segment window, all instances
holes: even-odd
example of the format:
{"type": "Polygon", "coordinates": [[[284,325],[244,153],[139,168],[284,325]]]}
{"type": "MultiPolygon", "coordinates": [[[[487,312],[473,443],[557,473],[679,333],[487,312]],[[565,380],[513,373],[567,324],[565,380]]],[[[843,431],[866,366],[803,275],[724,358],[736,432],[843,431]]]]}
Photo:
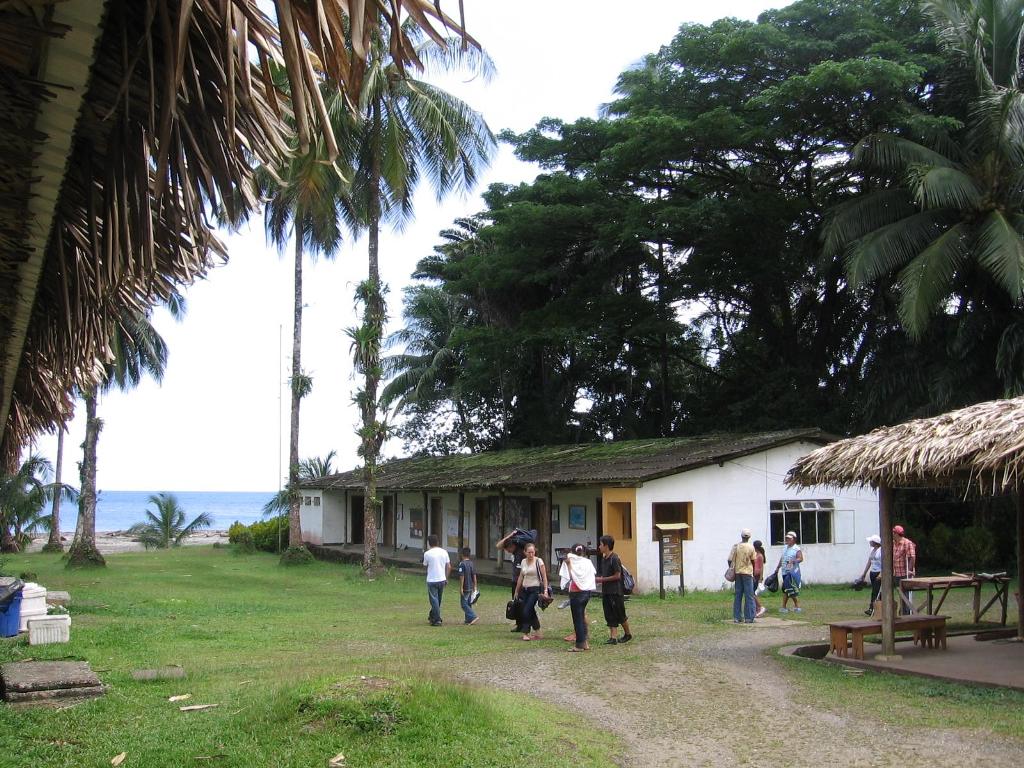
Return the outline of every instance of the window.
{"type": "Polygon", "coordinates": [[[317,496],[313,498],[313,506],[317,507],[321,505],[321,497],[317,496]]]}
{"type": "Polygon", "coordinates": [[[312,505],[312,501],[310,496],[305,496],[303,501],[303,505],[306,506],[310,506],[312,505]]]}
{"type": "Polygon", "coordinates": [[[681,531],[683,540],[688,541],[693,540],[692,502],[677,502],[673,503],[652,503],[652,541],[658,541],[658,531],[655,526],[659,524],[685,523],[690,527],[681,531]]]}
{"type": "Polygon", "coordinates": [[[833,539],[833,527],[834,499],[820,499],[816,500],[786,500],[770,502],[771,545],[784,545],[785,533],[793,530],[798,536],[798,544],[832,543],[833,539]]]}

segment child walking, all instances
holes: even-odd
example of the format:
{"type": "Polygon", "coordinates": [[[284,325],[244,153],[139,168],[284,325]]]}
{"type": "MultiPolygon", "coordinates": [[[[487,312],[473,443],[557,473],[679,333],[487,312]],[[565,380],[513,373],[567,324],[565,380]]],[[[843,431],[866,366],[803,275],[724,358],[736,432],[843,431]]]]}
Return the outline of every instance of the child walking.
{"type": "Polygon", "coordinates": [[[466,547],[460,550],[461,558],[457,571],[460,577],[460,598],[465,617],[464,623],[468,625],[476,624],[479,619],[472,606],[472,597],[477,590],[477,576],[474,564],[471,558],[471,549],[466,547]]]}

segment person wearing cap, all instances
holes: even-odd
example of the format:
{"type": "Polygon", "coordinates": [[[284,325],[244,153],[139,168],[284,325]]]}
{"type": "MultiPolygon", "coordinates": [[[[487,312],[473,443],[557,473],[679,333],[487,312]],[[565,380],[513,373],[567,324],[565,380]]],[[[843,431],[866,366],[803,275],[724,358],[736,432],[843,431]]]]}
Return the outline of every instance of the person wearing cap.
{"type": "Polygon", "coordinates": [[[900,594],[900,614],[907,615],[912,612],[912,593],[904,591],[901,580],[914,578],[916,574],[916,544],[905,536],[905,528],[901,525],[895,525],[892,530],[893,536],[893,575],[897,582],[900,594]]]}
{"type": "Polygon", "coordinates": [[[744,528],[741,533],[741,541],[733,545],[727,562],[734,570],[735,575],[734,584],[734,603],[733,610],[735,622],[753,624],[755,617],[755,609],[753,580],[755,551],[750,543],[751,531],[744,528]]]}
{"type": "Polygon", "coordinates": [[[789,613],[788,600],[793,600],[793,612],[799,612],[803,611],[799,606],[798,597],[801,584],[800,564],[804,558],[802,550],[796,542],[797,536],[794,531],[788,531],[785,536],[785,547],[775,571],[782,570],[782,579],[783,601],[780,613],[789,613]]]}
{"type": "Polygon", "coordinates": [[[864,583],[870,573],[871,595],[868,606],[864,613],[868,616],[873,616],[875,602],[878,598],[881,586],[882,555],[881,544],[881,537],[877,534],[873,534],[867,538],[870,548],[868,559],[859,581],[864,583]]]}

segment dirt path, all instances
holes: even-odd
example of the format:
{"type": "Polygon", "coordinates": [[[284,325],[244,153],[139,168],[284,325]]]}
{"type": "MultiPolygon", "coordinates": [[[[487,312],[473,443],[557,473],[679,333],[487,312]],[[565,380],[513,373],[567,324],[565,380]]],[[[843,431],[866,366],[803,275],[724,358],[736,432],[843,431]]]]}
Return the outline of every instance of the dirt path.
{"type": "Polygon", "coordinates": [[[958,764],[997,766],[1020,764],[1021,745],[987,733],[971,740],[961,731],[891,727],[872,717],[871,712],[825,711],[804,703],[789,693],[783,665],[765,650],[783,644],[821,640],[822,628],[773,619],[769,624],[752,627],[730,627],[730,631],[691,638],[663,638],[610,648],[595,643],[591,654],[567,654],[555,639],[526,648],[511,648],[506,660],[489,656],[463,667],[459,676],[474,682],[519,690],[554,703],[567,702],[592,722],[617,734],[627,746],[622,768],[675,768],[679,766],[900,766],[906,768],[958,764]],[[532,668],[530,675],[512,679],[498,670],[532,668]]]}

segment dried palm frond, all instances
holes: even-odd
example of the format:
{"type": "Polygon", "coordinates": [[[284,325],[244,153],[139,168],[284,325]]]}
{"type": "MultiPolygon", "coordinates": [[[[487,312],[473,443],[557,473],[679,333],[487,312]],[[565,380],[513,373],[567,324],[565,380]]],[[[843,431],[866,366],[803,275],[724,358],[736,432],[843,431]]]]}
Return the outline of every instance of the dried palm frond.
{"type": "Polygon", "coordinates": [[[428,35],[439,39],[445,30],[458,29],[466,43],[476,45],[434,0],[274,0],[279,26],[261,11],[255,0],[105,0],[102,28],[43,255],[30,246],[29,200],[38,176],[34,150],[48,139],[35,128],[42,103],[64,98],[67,89],[39,77],[49,44],[67,34],[70,27],[54,22],[56,2],[0,2],[0,99],[6,116],[0,123],[0,399],[0,463],[11,463],[29,437],[63,422],[71,411],[71,391],[95,384],[110,353],[108,343],[114,320],[126,309],[142,310],[200,277],[226,253],[206,216],[215,208],[236,219],[240,208],[253,207],[251,176],[256,165],[272,165],[289,151],[293,124],[303,149],[313,135],[322,135],[327,147],[336,146],[318,85],[325,76],[350,94],[359,90],[370,33],[383,16],[390,29],[390,49],[400,66],[421,66],[401,19],[407,16],[428,35]],[[289,80],[288,94],[277,89],[270,74],[273,62],[284,62],[289,80]]]}
{"type": "Polygon", "coordinates": [[[787,483],[791,486],[825,485],[837,487],[854,485],[880,487],[954,486],[987,494],[1000,494],[1018,489],[1024,479],[1024,397],[980,403],[935,417],[914,420],[893,426],[880,428],[860,436],[835,442],[801,458],[787,474],[787,483]]]}

